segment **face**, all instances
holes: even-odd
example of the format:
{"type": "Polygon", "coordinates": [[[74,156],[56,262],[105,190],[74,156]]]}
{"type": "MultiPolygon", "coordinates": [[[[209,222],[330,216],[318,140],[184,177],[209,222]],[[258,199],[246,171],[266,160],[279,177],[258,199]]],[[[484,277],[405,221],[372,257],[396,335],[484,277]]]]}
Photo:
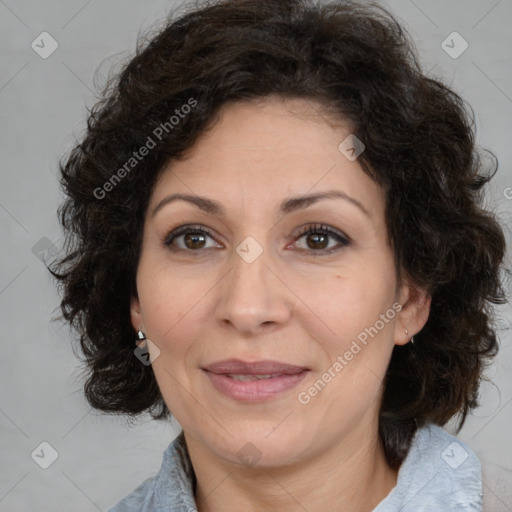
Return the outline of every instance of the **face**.
{"type": "Polygon", "coordinates": [[[259,102],[228,104],[215,127],[200,139],[186,160],[171,162],[162,173],[152,193],[145,220],[142,250],[137,275],[138,297],[132,300],[131,313],[134,329],[142,328],[149,340],[152,367],[166,404],[185,432],[222,459],[240,464],[244,451],[253,451],[260,465],[275,466],[309,458],[352,436],[363,436],[376,424],[384,377],[394,344],[405,344],[426,322],[429,304],[424,297],[422,308],[413,289],[398,283],[385,225],[385,198],[382,190],[361,168],[357,160],[350,160],[337,148],[350,133],[350,128],[329,124],[316,103],[269,97],[259,102]],[[265,373],[279,376],[259,380],[246,376],[247,382],[225,375],[243,372],[237,367],[204,368],[229,358],[251,363],[269,359],[294,366],[290,368],[255,366],[265,373]],[[216,209],[203,203],[168,198],[173,194],[193,195],[216,203],[216,209]],[[305,200],[309,196],[334,192],[330,197],[305,200]]]}

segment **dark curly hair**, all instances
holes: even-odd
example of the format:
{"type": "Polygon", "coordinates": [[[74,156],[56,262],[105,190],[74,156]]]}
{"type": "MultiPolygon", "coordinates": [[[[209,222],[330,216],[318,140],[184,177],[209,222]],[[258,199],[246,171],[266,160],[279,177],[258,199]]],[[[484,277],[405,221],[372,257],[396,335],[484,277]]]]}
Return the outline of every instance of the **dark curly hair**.
{"type": "Polygon", "coordinates": [[[50,270],[62,289],[61,316],[77,330],[89,374],[84,393],[92,408],[134,417],[149,410],[153,419],[169,419],[171,414],[163,399],[152,370],[133,356],[136,334],[130,322],[130,298],[137,295],[135,280],[142,240],[143,218],[157,177],[168,161],[185,157],[199,137],[216,122],[220,109],[229,102],[247,101],[272,95],[316,101],[334,118],[351,123],[352,131],[366,146],[357,162],[382,187],[386,198],[386,223],[399,277],[426,289],[432,297],[430,316],[413,343],[394,347],[386,378],[378,427],[389,465],[395,468],[403,461],[415,430],[429,420],[441,426],[460,414],[459,431],[469,411],[478,405],[478,391],[484,368],[499,349],[491,306],[508,302],[501,281],[506,239],[495,215],[483,207],[482,189],[498,169],[497,157],[487,150],[491,164],[486,166],[475,140],[473,111],[460,96],[437,79],[427,77],[422,71],[409,35],[386,9],[376,3],[348,1],[315,2],[311,0],[225,0],[216,2],[201,2],[174,19],[170,15],[165,27],[143,42],[139,38],[135,54],[106,84],[97,103],[89,111],[86,134],[59,164],[63,189],[67,197],[57,213],[66,235],[65,250],[50,270]],[[151,140],[156,144],[142,159],[133,156],[151,140]]]}

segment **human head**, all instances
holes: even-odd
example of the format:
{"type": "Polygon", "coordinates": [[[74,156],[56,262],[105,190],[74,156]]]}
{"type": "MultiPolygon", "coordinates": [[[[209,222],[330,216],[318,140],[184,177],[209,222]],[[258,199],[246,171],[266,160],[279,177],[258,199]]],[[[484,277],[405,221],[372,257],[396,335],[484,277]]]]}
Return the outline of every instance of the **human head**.
{"type": "Polygon", "coordinates": [[[85,393],[94,408],[136,415],[150,409],[158,419],[169,415],[151,368],[133,356],[135,334],[130,315],[130,301],[137,294],[136,275],[142,245],[143,223],[153,188],[168,163],[190,155],[195,143],[214,126],[224,105],[275,96],[313,100],[346,125],[366,147],[356,162],[380,186],[385,198],[385,219],[398,279],[428,291],[432,299],[428,321],[415,336],[415,345],[395,346],[388,369],[380,416],[380,429],[389,462],[393,465],[403,457],[416,426],[429,419],[442,425],[460,411],[463,419],[475,401],[485,357],[495,354],[496,338],[486,304],[502,300],[498,271],[504,252],[504,237],[496,221],[480,205],[480,190],[488,180],[475,147],[471,121],[462,100],[439,81],[423,75],[403,29],[378,5],[341,2],[315,5],[307,1],[221,1],[178,18],[142,48],[105,92],[104,100],[92,111],[86,136],[61,166],[63,185],[69,197],[61,211],[61,221],[76,243],[61,266],[64,295],[62,306],[64,317],[78,328],[91,373],[85,393]],[[148,136],[158,142],[140,160],[132,154],[149,143],[148,136]],[[186,114],[183,104],[192,107],[186,114]]]}

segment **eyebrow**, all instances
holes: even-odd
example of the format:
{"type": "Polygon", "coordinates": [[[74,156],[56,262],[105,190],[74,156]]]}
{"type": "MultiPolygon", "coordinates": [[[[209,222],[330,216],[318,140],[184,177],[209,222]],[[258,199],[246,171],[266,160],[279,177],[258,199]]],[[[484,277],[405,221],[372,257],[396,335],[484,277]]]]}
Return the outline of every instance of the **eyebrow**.
{"type": "MultiPolygon", "coordinates": [[[[371,218],[370,214],[364,206],[357,200],[340,191],[333,190],[313,194],[287,198],[281,202],[279,210],[282,214],[288,214],[301,209],[304,209],[323,199],[342,199],[347,201],[359,208],[366,215],[371,218]]],[[[158,203],[152,211],[151,217],[153,217],[165,206],[175,201],[179,200],[186,201],[195,205],[202,210],[211,215],[225,216],[226,213],[220,202],[204,197],[193,195],[176,193],[165,197],[158,203]]]]}

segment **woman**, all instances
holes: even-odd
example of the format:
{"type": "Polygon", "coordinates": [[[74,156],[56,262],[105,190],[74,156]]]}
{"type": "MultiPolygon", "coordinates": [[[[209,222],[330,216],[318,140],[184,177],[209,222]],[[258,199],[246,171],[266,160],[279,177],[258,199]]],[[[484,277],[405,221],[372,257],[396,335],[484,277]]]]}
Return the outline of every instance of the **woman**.
{"type": "Polygon", "coordinates": [[[136,416],[148,410],[155,419],[175,417],[184,431],[167,447],[160,471],[109,510],[113,511],[344,510],[359,512],[482,510],[481,467],[472,449],[440,428],[457,415],[460,429],[469,411],[477,405],[477,391],[485,363],[497,353],[490,304],[506,302],[500,276],[505,249],[503,232],[495,218],[480,205],[480,194],[491,176],[484,173],[466,105],[456,93],[422,73],[409,40],[392,15],[377,5],[340,2],[317,4],[304,0],[226,0],[204,5],[172,21],[139,51],[110,85],[90,115],[87,134],[61,165],[63,187],[68,197],[59,214],[69,238],[69,253],[54,270],[63,287],[62,315],[77,328],[90,374],[84,389],[90,405],[100,410],[136,416]]]}

